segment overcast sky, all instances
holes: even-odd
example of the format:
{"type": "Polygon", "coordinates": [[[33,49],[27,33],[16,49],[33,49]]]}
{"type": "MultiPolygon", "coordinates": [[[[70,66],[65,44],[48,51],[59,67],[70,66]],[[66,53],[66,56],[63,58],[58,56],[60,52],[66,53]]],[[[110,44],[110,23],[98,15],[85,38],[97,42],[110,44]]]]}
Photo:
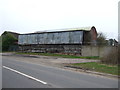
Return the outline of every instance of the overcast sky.
{"type": "Polygon", "coordinates": [[[47,30],[57,29],[70,28],[82,27],[95,26],[97,30],[97,32],[102,32],[106,34],[107,38],[113,38],[117,39],[118,35],[118,1],[120,0],[0,0],[0,34],[4,32],[5,31],[11,31],[19,33],[32,33],[36,31],[47,30]]]}

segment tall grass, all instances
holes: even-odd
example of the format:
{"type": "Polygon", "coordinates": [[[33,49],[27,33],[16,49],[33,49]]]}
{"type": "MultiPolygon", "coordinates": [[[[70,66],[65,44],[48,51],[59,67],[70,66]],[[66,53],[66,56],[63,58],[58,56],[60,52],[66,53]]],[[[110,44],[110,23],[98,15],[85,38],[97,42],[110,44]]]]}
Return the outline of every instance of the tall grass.
{"type": "Polygon", "coordinates": [[[120,66],[120,44],[118,47],[118,63],[120,66]]]}

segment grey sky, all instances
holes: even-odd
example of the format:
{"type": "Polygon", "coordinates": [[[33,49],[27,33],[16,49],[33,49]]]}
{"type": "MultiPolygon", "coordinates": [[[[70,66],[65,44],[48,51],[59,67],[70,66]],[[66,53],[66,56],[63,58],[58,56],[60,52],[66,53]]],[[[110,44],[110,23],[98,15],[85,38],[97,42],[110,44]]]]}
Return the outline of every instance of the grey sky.
{"type": "Polygon", "coordinates": [[[0,34],[6,30],[20,33],[31,33],[36,31],[58,29],[67,28],[86,27],[91,26],[95,26],[98,32],[100,31],[104,33],[105,33],[108,38],[116,38],[117,40],[118,32],[118,1],[120,0],[0,0],[0,19],[1,17],[0,24],[0,34]]]}

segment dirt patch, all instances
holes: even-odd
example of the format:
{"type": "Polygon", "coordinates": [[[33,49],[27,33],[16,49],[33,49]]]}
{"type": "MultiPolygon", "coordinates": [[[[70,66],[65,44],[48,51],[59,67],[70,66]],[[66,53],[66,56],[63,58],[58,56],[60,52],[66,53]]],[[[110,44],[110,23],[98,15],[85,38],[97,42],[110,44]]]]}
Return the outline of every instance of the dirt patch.
{"type": "Polygon", "coordinates": [[[99,60],[84,59],[76,59],[64,58],[49,56],[35,55],[21,55],[13,53],[4,53],[1,55],[5,57],[6,55],[6,57],[9,56],[9,58],[15,58],[15,60],[17,60],[29,62],[40,64],[42,64],[54,66],[62,67],[66,64],[73,63],[78,63],[93,62],[98,62],[99,60]]]}

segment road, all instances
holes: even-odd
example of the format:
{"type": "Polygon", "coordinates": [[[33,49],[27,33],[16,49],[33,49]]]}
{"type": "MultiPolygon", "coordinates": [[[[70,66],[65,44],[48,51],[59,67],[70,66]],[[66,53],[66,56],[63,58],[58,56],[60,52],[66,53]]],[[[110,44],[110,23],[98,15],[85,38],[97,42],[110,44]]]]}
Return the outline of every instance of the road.
{"type": "Polygon", "coordinates": [[[103,77],[92,75],[85,73],[77,72],[63,69],[46,65],[38,64],[35,63],[15,60],[14,58],[8,58],[11,56],[3,56],[2,59],[2,63],[3,67],[2,72],[3,76],[2,87],[5,88],[118,88],[118,80],[116,79],[111,78],[103,77]]]}

